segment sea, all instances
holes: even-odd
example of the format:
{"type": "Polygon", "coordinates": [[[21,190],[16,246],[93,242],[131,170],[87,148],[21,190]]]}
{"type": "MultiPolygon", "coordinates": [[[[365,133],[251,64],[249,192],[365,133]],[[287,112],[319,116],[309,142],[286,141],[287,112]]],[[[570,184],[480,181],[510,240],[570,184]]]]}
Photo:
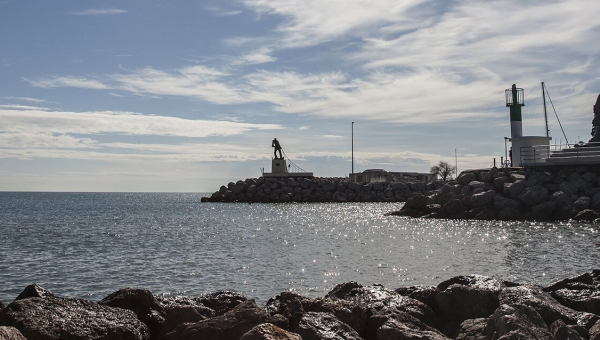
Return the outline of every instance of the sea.
{"type": "Polygon", "coordinates": [[[170,296],[183,295],[191,297],[219,291],[235,291],[262,304],[283,291],[293,291],[305,296],[322,297],[337,284],[354,281],[364,285],[380,284],[390,289],[414,285],[435,285],[456,275],[478,274],[515,282],[544,285],[600,267],[600,228],[598,224],[567,222],[550,223],[419,219],[385,215],[401,207],[401,203],[290,203],[282,204],[204,203],[200,199],[208,193],[66,193],[0,192],[0,302],[11,303],[26,286],[37,283],[58,296],[98,301],[115,291],[128,287],[149,289],[155,295],[170,296]]]}

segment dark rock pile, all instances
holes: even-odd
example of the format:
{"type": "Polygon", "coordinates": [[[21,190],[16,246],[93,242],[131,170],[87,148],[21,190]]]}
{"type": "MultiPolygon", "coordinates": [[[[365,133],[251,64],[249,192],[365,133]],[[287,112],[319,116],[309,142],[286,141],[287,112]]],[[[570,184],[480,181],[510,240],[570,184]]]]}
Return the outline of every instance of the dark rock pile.
{"type": "Polygon", "coordinates": [[[455,181],[448,182],[440,189],[433,193],[409,197],[401,210],[390,214],[403,216],[460,219],[499,220],[531,220],[540,221],[575,220],[594,221],[600,218],[600,169],[596,167],[581,167],[572,169],[556,169],[551,171],[502,169],[471,170],[462,172],[455,181]]]}
{"type": "Polygon", "coordinates": [[[443,186],[443,182],[437,181],[429,183],[417,182],[402,182],[360,183],[352,182],[345,178],[293,178],[275,177],[267,178],[261,177],[256,179],[252,178],[244,181],[231,182],[226,186],[221,186],[219,191],[215,192],[209,197],[203,197],[202,201],[209,202],[263,202],[267,203],[290,202],[403,202],[409,197],[419,194],[429,195],[434,190],[439,189],[443,186]]]}
{"type": "Polygon", "coordinates": [[[412,286],[389,290],[380,285],[365,287],[353,281],[338,285],[322,298],[309,298],[290,292],[284,292],[269,300],[262,309],[255,302],[235,293],[221,292],[199,297],[155,297],[147,290],[127,288],[114,293],[97,303],[84,300],[58,297],[36,285],[30,286],[13,302],[0,310],[0,339],[36,340],[49,339],[79,339],[218,340],[314,340],[352,339],[377,340],[408,339],[435,340],[451,339],[466,340],[519,339],[581,339],[600,340],[600,269],[557,282],[546,287],[519,284],[476,275],[454,277],[435,286],[412,286]]]}

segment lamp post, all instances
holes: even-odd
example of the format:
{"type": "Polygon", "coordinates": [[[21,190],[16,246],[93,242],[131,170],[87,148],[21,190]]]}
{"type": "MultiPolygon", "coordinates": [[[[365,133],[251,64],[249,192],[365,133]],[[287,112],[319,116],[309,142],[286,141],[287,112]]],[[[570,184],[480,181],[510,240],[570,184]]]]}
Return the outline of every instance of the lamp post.
{"type": "Polygon", "coordinates": [[[352,122],[351,127],[351,132],[352,130],[351,137],[352,135],[351,140],[352,158],[352,174],[354,174],[354,158],[353,141],[353,130],[354,122],[352,122]]]}
{"type": "Polygon", "coordinates": [[[508,163],[507,145],[507,141],[511,139],[508,137],[504,137],[505,145],[505,157],[504,159],[506,164],[503,164],[503,168],[504,166],[505,168],[508,163]]]}

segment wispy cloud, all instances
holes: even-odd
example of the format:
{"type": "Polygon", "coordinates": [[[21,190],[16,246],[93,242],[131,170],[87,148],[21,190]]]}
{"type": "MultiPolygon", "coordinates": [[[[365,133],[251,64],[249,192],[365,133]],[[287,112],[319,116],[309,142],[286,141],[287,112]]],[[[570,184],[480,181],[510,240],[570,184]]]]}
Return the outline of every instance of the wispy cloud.
{"type": "Polygon", "coordinates": [[[252,130],[279,130],[281,126],[274,124],[255,124],[239,122],[199,120],[193,120],[163,116],[152,116],[129,112],[115,112],[111,111],[91,112],[45,111],[33,108],[12,108],[0,108],[0,116],[4,124],[0,127],[0,131],[7,132],[18,132],[82,135],[105,134],[138,135],[161,136],[171,136],[200,138],[212,136],[228,136],[237,135],[252,130]]]}
{"type": "Polygon", "coordinates": [[[90,9],[79,11],[78,11],[71,13],[75,15],[96,16],[105,16],[110,15],[123,14],[128,12],[127,10],[119,9],[112,9],[107,8],[103,9],[90,9]]]}
{"type": "Polygon", "coordinates": [[[289,47],[295,47],[308,46],[323,43],[347,34],[362,37],[368,32],[376,29],[384,25],[401,22],[414,22],[415,26],[419,22],[413,18],[415,14],[414,8],[426,2],[422,0],[408,0],[404,1],[386,0],[380,0],[375,2],[359,0],[341,0],[323,1],[315,0],[299,1],[277,0],[242,0],[245,6],[259,13],[283,17],[285,21],[275,31],[285,36],[281,41],[280,46],[289,47]]]}
{"type": "Polygon", "coordinates": [[[251,53],[246,54],[233,59],[232,61],[232,65],[237,65],[250,64],[248,65],[261,64],[273,62],[278,60],[269,54],[273,51],[269,48],[265,47],[251,52],[251,53]]]}
{"type": "Polygon", "coordinates": [[[28,97],[23,97],[7,96],[6,99],[12,100],[25,101],[29,102],[42,103],[46,102],[45,100],[41,99],[34,98],[28,97]]]}
{"type": "Polygon", "coordinates": [[[44,88],[69,87],[77,88],[96,89],[106,89],[108,87],[101,82],[97,80],[90,79],[79,77],[72,77],[58,76],[60,77],[48,78],[44,79],[32,80],[25,78],[23,79],[28,82],[33,86],[44,88]]]}
{"type": "Polygon", "coordinates": [[[220,17],[231,16],[239,15],[242,14],[242,10],[227,10],[220,7],[206,5],[208,6],[204,6],[204,9],[212,14],[212,15],[220,17]]]}

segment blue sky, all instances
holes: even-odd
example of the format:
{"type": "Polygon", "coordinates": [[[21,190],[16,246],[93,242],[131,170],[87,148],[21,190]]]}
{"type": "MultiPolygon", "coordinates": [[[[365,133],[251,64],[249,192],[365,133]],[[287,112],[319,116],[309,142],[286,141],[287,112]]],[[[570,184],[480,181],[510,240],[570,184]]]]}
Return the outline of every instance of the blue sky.
{"type": "MultiPolygon", "coordinates": [[[[212,192],[228,182],[260,176],[260,168],[269,169],[272,155],[271,140],[277,136],[288,158],[300,167],[322,177],[344,177],[351,171],[351,122],[354,122],[354,162],[356,172],[371,168],[424,172],[441,160],[458,163],[458,169],[489,167],[504,154],[504,136],[510,136],[509,118],[503,91],[514,83],[525,89],[524,135],[544,135],[540,81],[545,81],[569,142],[589,139],[592,107],[600,90],[600,20],[600,2],[593,0],[544,1],[301,0],[190,0],[48,1],[0,0],[0,190],[53,191],[171,191],[212,192]]],[[[554,143],[566,142],[550,106],[550,132],[554,143]]]]}

